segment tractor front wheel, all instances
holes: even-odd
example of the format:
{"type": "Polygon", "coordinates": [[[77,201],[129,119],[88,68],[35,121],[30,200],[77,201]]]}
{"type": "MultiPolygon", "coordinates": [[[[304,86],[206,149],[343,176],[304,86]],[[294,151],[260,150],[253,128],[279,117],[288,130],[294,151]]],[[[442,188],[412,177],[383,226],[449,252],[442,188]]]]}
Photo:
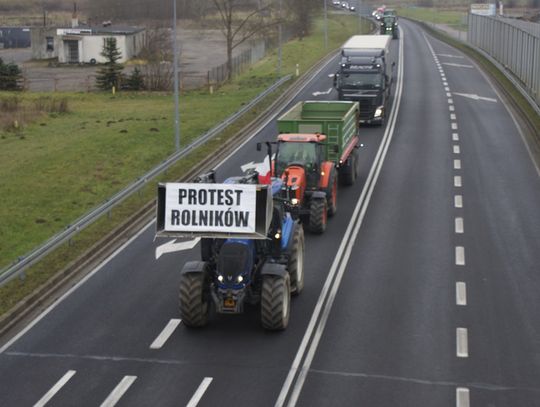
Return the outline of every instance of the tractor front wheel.
{"type": "Polygon", "coordinates": [[[312,233],[320,234],[324,232],[326,228],[327,220],[327,202],[326,198],[315,198],[311,200],[310,207],[309,228],[312,233]]]}
{"type": "Polygon", "coordinates": [[[284,276],[272,275],[263,275],[261,295],[261,320],[263,328],[270,330],[282,330],[286,328],[288,324],[290,312],[290,298],[291,292],[289,275],[287,272],[284,276]]]}
{"type": "Polygon", "coordinates": [[[299,224],[296,228],[293,238],[293,244],[290,255],[287,268],[290,278],[292,295],[298,295],[302,290],[304,286],[304,234],[302,226],[299,224]]]}
{"type": "Polygon", "coordinates": [[[181,275],[179,294],[179,307],[181,318],[184,324],[189,327],[201,327],[207,325],[209,306],[207,299],[204,298],[205,284],[205,273],[186,273],[181,275]]]}

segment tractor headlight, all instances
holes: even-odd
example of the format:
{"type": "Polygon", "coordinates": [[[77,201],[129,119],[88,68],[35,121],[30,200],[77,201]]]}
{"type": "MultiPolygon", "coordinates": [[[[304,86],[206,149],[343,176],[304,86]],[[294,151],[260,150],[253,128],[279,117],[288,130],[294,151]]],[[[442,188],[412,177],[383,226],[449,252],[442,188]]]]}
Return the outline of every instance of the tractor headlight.
{"type": "Polygon", "coordinates": [[[280,238],[281,236],[279,232],[277,232],[274,237],[276,240],[280,238]]]}
{"type": "Polygon", "coordinates": [[[294,205],[298,205],[299,202],[297,198],[292,198],[291,200],[291,204],[294,205]]]}
{"type": "Polygon", "coordinates": [[[240,274],[237,278],[237,282],[240,283],[243,281],[243,278],[240,274]]]}
{"type": "Polygon", "coordinates": [[[218,275],[217,279],[218,279],[219,282],[223,282],[224,281],[224,277],[222,275],[218,275]]]}
{"type": "Polygon", "coordinates": [[[382,107],[378,107],[375,111],[374,117],[377,118],[382,116],[383,111],[382,107]]]}

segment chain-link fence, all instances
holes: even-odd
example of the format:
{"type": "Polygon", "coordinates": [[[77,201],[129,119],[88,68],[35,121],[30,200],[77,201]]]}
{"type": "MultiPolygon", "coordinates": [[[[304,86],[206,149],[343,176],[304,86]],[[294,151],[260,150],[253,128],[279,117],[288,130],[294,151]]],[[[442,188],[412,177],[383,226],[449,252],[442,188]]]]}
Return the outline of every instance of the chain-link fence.
{"type": "Polygon", "coordinates": [[[523,85],[529,94],[540,107],[540,36],[534,34],[520,26],[516,25],[515,20],[510,23],[505,19],[470,14],[469,19],[468,41],[472,44],[483,50],[509,70],[523,85]]]}

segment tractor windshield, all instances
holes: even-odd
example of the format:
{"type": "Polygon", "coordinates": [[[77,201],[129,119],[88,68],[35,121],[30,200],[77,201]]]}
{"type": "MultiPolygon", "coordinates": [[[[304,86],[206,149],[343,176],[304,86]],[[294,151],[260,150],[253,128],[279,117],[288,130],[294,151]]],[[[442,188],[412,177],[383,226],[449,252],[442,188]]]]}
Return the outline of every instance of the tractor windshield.
{"type": "Polygon", "coordinates": [[[280,142],[278,153],[276,160],[276,166],[277,174],[281,175],[286,168],[292,163],[301,164],[308,171],[314,168],[314,166],[317,161],[316,143],[306,142],[280,142]]]}

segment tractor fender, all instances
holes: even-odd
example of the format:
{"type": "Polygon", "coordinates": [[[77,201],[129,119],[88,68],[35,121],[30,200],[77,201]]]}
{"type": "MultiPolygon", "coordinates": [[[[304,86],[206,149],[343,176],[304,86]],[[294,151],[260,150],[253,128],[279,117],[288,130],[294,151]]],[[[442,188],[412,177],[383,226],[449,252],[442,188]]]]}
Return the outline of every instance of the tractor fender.
{"type": "Polygon", "coordinates": [[[331,161],[326,161],[322,163],[321,168],[321,176],[319,186],[320,189],[326,189],[328,186],[334,167],[334,163],[331,161]]]}
{"type": "Polygon", "coordinates": [[[265,263],[262,268],[261,271],[261,275],[274,275],[278,276],[283,277],[288,273],[286,266],[286,265],[275,263],[265,263]]]}
{"type": "Polygon", "coordinates": [[[181,274],[196,273],[204,273],[206,270],[207,263],[203,261],[190,261],[185,263],[181,271],[181,274]]]}

